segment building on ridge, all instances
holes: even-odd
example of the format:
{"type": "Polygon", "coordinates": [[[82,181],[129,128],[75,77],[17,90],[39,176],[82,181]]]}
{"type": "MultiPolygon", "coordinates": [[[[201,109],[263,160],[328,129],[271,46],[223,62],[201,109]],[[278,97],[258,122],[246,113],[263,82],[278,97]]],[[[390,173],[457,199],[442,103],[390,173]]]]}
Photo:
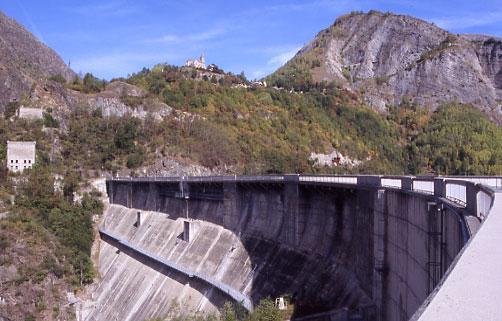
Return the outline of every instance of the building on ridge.
{"type": "Polygon", "coordinates": [[[18,172],[28,168],[32,168],[32,167],[35,162],[35,152],[36,142],[34,141],[23,142],[15,141],[7,141],[7,169],[14,172],[18,172]]]}
{"type": "Polygon", "coordinates": [[[200,60],[195,60],[191,59],[187,60],[186,65],[188,67],[192,67],[197,68],[206,69],[205,60],[204,54],[202,52],[201,55],[200,60]]]}

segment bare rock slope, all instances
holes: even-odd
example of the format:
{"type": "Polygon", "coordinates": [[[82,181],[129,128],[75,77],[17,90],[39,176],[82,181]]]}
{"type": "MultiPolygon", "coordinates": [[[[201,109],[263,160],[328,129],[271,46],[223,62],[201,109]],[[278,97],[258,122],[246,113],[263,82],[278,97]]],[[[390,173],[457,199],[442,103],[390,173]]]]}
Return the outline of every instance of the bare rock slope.
{"type": "Polygon", "coordinates": [[[21,25],[0,11],[0,111],[4,110],[7,103],[14,100],[18,100],[24,96],[29,95],[31,89],[37,82],[46,77],[60,75],[68,81],[72,79],[75,74],[63,61],[57,53],[47,46],[40,42],[29,32],[21,25]]]}
{"type": "Polygon", "coordinates": [[[314,81],[333,80],[344,83],[347,87],[362,89],[369,104],[379,110],[384,110],[387,103],[397,103],[405,96],[415,99],[419,104],[434,108],[439,103],[446,101],[455,101],[472,104],[476,107],[486,111],[494,118],[502,116],[501,102],[502,96],[502,39],[481,35],[456,35],[425,21],[408,16],[372,11],[368,14],[360,13],[352,13],[338,18],[333,25],[319,33],[311,42],[304,46],[288,64],[294,64],[298,58],[320,58],[321,64],[310,70],[314,81]]]}

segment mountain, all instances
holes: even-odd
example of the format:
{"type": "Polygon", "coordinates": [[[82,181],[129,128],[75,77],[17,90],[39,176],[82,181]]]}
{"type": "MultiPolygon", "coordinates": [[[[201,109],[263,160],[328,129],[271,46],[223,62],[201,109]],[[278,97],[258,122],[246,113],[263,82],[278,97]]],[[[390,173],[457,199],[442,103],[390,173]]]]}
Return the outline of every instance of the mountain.
{"type": "Polygon", "coordinates": [[[246,77],[161,64],[140,71],[125,79],[108,83],[89,74],[80,80],[52,50],[41,44],[19,24],[1,14],[0,37],[6,58],[0,57],[2,81],[0,87],[4,104],[22,96],[25,107],[42,108],[46,113],[42,124],[50,128],[51,136],[38,132],[37,125],[18,131],[12,124],[26,126],[13,115],[20,104],[10,104],[2,124],[8,129],[0,138],[0,155],[5,152],[5,141],[33,137],[51,162],[61,167],[111,173],[165,175],[223,173],[247,173],[251,174],[292,172],[301,173],[439,173],[479,175],[502,172],[502,144],[493,137],[499,137],[502,128],[487,124],[486,114],[500,121],[500,50],[502,43],[499,39],[481,35],[454,35],[424,21],[410,17],[372,11],[368,14],[352,13],[338,18],[332,26],[322,31],[289,62],[267,78],[268,88],[247,82],[246,77]],[[474,113],[463,103],[470,103],[488,113],[474,113]],[[441,135],[434,134],[438,126],[454,131],[442,130],[441,135]],[[447,122],[440,121],[447,114],[447,122]]]}
{"type": "Polygon", "coordinates": [[[284,77],[289,77],[296,72],[311,78],[305,80],[314,82],[327,81],[335,81],[343,84],[345,88],[359,89],[363,94],[367,103],[377,110],[386,110],[386,104],[398,104],[405,96],[420,105],[434,108],[443,101],[454,101],[470,104],[487,112],[494,118],[501,119],[502,81],[502,39],[483,35],[456,35],[425,21],[408,16],[371,11],[367,14],[355,12],[339,17],[332,26],[322,31],[299,51],[287,64],[268,77],[267,81],[273,85],[280,85],[284,77]]]}
{"type": "Polygon", "coordinates": [[[21,25],[0,11],[0,111],[3,111],[9,102],[20,99],[29,95],[31,90],[35,84],[45,78],[53,76],[60,75],[69,82],[76,74],[66,65],[58,54],[50,48],[39,41],[21,25]]]}

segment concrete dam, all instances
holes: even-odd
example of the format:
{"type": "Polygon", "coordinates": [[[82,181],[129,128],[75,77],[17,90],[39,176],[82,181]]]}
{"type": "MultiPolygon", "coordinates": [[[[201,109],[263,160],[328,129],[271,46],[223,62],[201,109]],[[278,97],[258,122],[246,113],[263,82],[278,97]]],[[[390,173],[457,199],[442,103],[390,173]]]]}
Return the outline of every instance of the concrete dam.
{"type": "Polygon", "coordinates": [[[110,204],[100,225],[101,243],[99,255],[99,271],[102,279],[96,290],[94,307],[85,320],[141,320],[170,315],[174,310],[216,312],[227,301],[238,301],[249,310],[263,298],[289,295],[295,302],[294,320],[392,320],[427,319],[427,308],[445,296],[438,290],[451,278],[452,272],[466,254],[475,232],[482,229],[495,200],[502,178],[354,176],[276,175],[272,176],[254,176],[123,178],[107,179],[106,186],[110,204]]]}

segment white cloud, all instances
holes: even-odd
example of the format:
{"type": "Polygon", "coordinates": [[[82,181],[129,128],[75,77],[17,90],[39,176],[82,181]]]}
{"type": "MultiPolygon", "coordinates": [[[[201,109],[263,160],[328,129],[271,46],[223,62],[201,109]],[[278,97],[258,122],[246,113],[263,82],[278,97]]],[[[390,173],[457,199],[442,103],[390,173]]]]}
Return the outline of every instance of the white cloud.
{"type": "Polygon", "coordinates": [[[494,24],[498,24],[502,19],[502,12],[493,12],[489,13],[481,13],[475,16],[455,17],[435,18],[429,20],[432,21],[438,26],[444,29],[463,29],[471,27],[482,26],[494,24]]]}
{"type": "Polygon", "coordinates": [[[356,3],[353,1],[344,0],[340,1],[334,0],[321,0],[319,1],[311,1],[299,4],[297,3],[290,3],[282,5],[274,5],[265,7],[266,10],[277,10],[284,11],[288,10],[295,11],[301,10],[322,8],[323,9],[331,9],[339,11],[340,9],[349,5],[352,7],[354,7],[356,3]]]}
{"type": "Polygon", "coordinates": [[[177,36],[175,35],[164,35],[164,36],[147,40],[146,42],[149,43],[170,43],[179,42],[180,40],[181,39],[177,36]]]}
{"type": "Polygon", "coordinates": [[[72,60],[72,68],[77,72],[82,71],[83,73],[90,72],[100,78],[110,79],[116,77],[125,77],[127,74],[140,71],[144,67],[149,68],[155,64],[172,60],[183,58],[176,54],[163,53],[155,54],[146,54],[142,52],[130,52],[128,53],[122,53],[110,54],[99,56],[79,58],[72,60]]]}
{"type": "Polygon", "coordinates": [[[266,71],[262,69],[258,69],[258,70],[251,71],[250,76],[252,77],[249,79],[259,79],[267,75],[267,73],[266,71]]]}
{"type": "Polygon", "coordinates": [[[214,38],[225,33],[225,29],[221,28],[217,28],[203,32],[195,34],[192,34],[188,35],[188,39],[191,40],[197,41],[213,39],[214,38]]]}
{"type": "Polygon", "coordinates": [[[283,52],[282,52],[272,57],[268,60],[267,65],[272,66],[279,67],[283,65],[292,58],[293,58],[296,53],[302,48],[300,47],[296,47],[283,52]]]}
{"type": "Polygon", "coordinates": [[[92,3],[80,6],[67,9],[68,11],[82,15],[87,16],[97,16],[101,17],[118,16],[122,16],[137,13],[138,7],[124,1],[120,0],[115,1],[101,2],[96,3],[92,3]]]}
{"type": "Polygon", "coordinates": [[[253,50],[258,54],[263,54],[267,56],[271,56],[268,60],[265,66],[261,66],[251,70],[247,72],[249,73],[251,79],[259,79],[268,75],[272,73],[292,58],[301,48],[301,46],[295,45],[281,45],[277,46],[273,46],[253,50]]]}
{"type": "Polygon", "coordinates": [[[169,34],[156,38],[150,39],[145,42],[149,43],[173,43],[188,42],[192,42],[210,40],[215,38],[220,35],[224,34],[227,31],[223,28],[215,28],[209,30],[198,33],[193,33],[180,36],[178,35],[169,34]]]}
{"type": "Polygon", "coordinates": [[[49,38],[55,39],[59,41],[72,42],[80,42],[78,43],[96,41],[94,40],[102,41],[106,36],[103,34],[97,34],[87,31],[78,30],[74,31],[75,30],[69,30],[68,32],[62,31],[54,32],[47,35],[48,39],[49,38]]]}

